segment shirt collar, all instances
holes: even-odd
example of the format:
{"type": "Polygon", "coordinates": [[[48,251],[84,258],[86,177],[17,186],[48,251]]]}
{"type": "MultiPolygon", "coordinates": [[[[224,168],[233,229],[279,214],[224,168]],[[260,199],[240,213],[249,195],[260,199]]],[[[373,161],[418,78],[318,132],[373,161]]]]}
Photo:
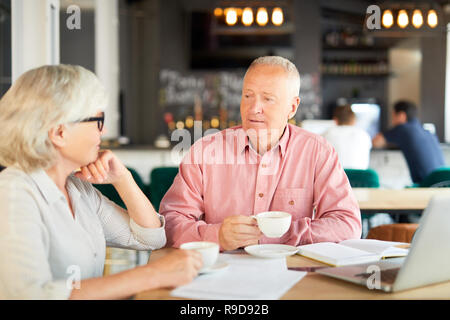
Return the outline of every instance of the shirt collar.
{"type": "Polygon", "coordinates": [[[68,177],[67,181],[67,185],[66,183],[67,190],[70,196],[73,201],[77,201],[81,196],[80,190],[77,188],[77,184],[72,181],[76,179],[79,180],[78,178],[73,175],[73,173],[68,177]]]}
{"type": "Polygon", "coordinates": [[[285,128],[285,131],[280,139],[278,143],[281,153],[282,157],[284,157],[286,152],[287,147],[290,135],[290,126],[288,123],[285,128]]]}
{"type": "MultiPolygon", "coordinates": [[[[284,157],[289,139],[290,133],[290,129],[289,124],[287,124],[284,132],[280,139],[277,143],[272,149],[277,148],[280,150],[282,157],[284,157]]],[[[239,133],[241,139],[238,140],[243,141],[245,143],[238,145],[238,150],[242,153],[248,148],[250,148],[250,142],[248,137],[243,128],[241,129],[239,133]]]]}
{"type": "Polygon", "coordinates": [[[47,174],[43,169],[37,169],[30,174],[31,179],[33,180],[42,194],[46,201],[50,204],[60,200],[62,198],[64,198],[64,196],[58,188],[54,182],[47,174]]]}
{"type": "MultiPolygon", "coordinates": [[[[38,169],[30,174],[31,179],[34,181],[40,191],[47,202],[47,203],[52,204],[60,200],[65,200],[65,197],[62,192],[58,188],[54,182],[43,169],[38,169]]],[[[79,191],[75,186],[71,180],[71,176],[67,181],[67,188],[69,195],[72,199],[78,199],[81,195],[79,191]]]]}

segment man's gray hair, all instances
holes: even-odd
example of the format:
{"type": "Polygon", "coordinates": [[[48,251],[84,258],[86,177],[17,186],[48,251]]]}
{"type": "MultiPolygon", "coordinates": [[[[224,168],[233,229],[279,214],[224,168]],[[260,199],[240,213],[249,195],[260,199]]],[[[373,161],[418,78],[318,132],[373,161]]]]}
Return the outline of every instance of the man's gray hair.
{"type": "Polygon", "coordinates": [[[300,91],[300,75],[298,70],[294,63],[283,57],[279,56],[264,56],[256,59],[252,62],[247,71],[247,72],[257,65],[279,66],[283,68],[292,82],[292,87],[294,96],[298,96],[300,91]]]}

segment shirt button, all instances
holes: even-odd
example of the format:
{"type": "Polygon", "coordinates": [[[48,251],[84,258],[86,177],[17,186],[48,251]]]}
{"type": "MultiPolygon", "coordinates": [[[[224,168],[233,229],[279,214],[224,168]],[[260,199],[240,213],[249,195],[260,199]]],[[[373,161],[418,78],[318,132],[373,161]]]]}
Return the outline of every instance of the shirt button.
{"type": "Polygon", "coordinates": [[[262,168],[266,168],[268,166],[266,164],[262,164],[262,168]]]}
{"type": "Polygon", "coordinates": [[[291,200],[289,203],[290,205],[294,205],[294,201],[291,200]]]}
{"type": "Polygon", "coordinates": [[[265,195],[263,193],[259,193],[259,197],[261,198],[265,195]]]}

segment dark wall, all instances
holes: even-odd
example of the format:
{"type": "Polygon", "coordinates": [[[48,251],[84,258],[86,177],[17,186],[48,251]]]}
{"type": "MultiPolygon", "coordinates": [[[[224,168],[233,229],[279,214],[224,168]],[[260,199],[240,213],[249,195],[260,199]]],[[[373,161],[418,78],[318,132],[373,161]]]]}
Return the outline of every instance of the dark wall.
{"type": "Polygon", "coordinates": [[[300,104],[296,117],[297,120],[314,117],[315,118],[319,117],[322,113],[321,107],[322,103],[321,98],[320,72],[321,56],[321,14],[319,1],[293,1],[293,13],[295,32],[293,36],[294,56],[294,62],[298,69],[301,75],[300,104]]]}
{"type": "Polygon", "coordinates": [[[121,102],[123,122],[123,133],[129,137],[132,143],[139,144],[153,144],[156,137],[162,130],[162,111],[159,102],[159,73],[161,69],[171,69],[183,72],[187,70],[189,63],[188,32],[186,16],[184,12],[183,2],[179,0],[166,1],[162,0],[146,1],[134,1],[120,0],[120,80],[122,97],[121,102]]]}
{"type": "MultiPolygon", "coordinates": [[[[122,96],[121,102],[122,114],[124,118],[125,134],[129,137],[132,143],[141,144],[152,144],[157,133],[157,128],[154,124],[158,122],[158,79],[161,62],[160,50],[161,46],[160,33],[160,16],[159,7],[160,1],[128,1],[122,0],[120,5],[120,85],[122,96]]],[[[165,41],[170,41],[168,37],[165,41]]]]}
{"type": "Polygon", "coordinates": [[[66,26],[66,20],[69,16],[64,9],[60,11],[60,62],[63,64],[67,64],[80,65],[94,72],[95,72],[95,14],[93,10],[85,9],[81,9],[81,29],[68,29],[66,26]]]}
{"type": "Polygon", "coordinates": [[[160,1],[160,38],[162,39],[160,51],[162,57],[160,65],[161,69],[174,69],[183,72],[189,68],[189,36],[189,23],[187,14],[184,13],[183,4],[179,1],[175,1],[160,1]]]}
{"type": "Polygon", "coordinates": [[[421,95],[420,118],[422,122],[429,123],[435,123],[437,134],[441,142],[444,142],[445,128],[445,82],[446,60],[446,35],[443,33],[435,37],[425,37],[421,39],[422,55],[421,82],[421,95]]]}
{"type": "Polygon", "coordinates": [[[318,72],[321,60],[321,45],[320,41],[321,37],[320,10],[320,5],[318,1],[294,1],[293,5],[295,24],[294,49],[295,63],[300,73],[311,73],[318,72]]]}

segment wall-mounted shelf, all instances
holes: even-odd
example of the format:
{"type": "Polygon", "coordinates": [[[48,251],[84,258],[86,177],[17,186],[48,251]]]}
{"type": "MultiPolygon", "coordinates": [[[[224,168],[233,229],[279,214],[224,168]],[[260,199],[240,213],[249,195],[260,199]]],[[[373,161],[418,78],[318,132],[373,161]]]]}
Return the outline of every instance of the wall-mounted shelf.
{"type": "Polygon", "coordinates": [[[293,45],[294,23],[288,18],[283,25],[278,27],[270,24],[263,27],[254,25],[247,27],[242,25],[228,26],[218,22],[210,12],[199,11],[190,13],[191,28],[190,55],[190,68],[194,70],[229,68],[247,68],[250,63],[257,57],[267,55],[280,55],[290,59],[294,58],[293,45]]]}
{"type": "Polygon", "coordinates": [[[240,26],[235,27],[225,26],[215,26],[211,29],[211,33],[217,35],[237,36],[252,35],[278,35],[293,34],[295,30],[293,23],[286,23],[279,27],[272,26],[262,27],[256,26],[252,27],[252,26],[248,27],[240,26]]]}
{"type": "Polygon", "coordinates": [[[369,51],[371,52],[375,51],[379,52],[383,52],[389,49],[388,47],[370,46],[336,46],[336,47],[324,45],[323,44],[322,49],[325,51],[369,51]]]}
{"type": "Polygon", "coordinates": [[[394,75],[391,73],[384,73],[364,74],[361,73],[359,74],[355,74],[337,73],[321,73],[322,76],[329,77],[354,77],[352,78],[361,77],[367,78],[376,77],[388,77],[394,75]]]}

